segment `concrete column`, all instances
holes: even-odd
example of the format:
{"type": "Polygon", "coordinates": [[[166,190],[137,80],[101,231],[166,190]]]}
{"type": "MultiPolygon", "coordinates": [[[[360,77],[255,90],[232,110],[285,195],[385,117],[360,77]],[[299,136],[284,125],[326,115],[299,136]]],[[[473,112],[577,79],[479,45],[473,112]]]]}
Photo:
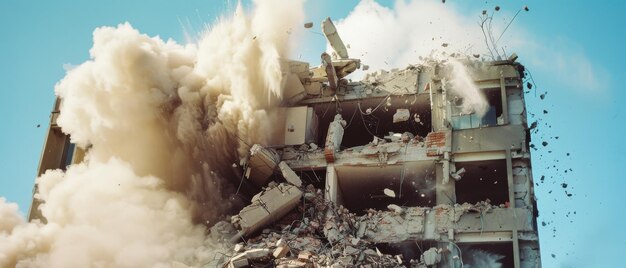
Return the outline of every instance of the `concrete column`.
{"type": "Polygon", "coordinates": [[[501,76],[500,79],[501,100],[502,104],[502,113],[503,121],[504,125],[509,124],[509,120],[508,116],[509,116],[508,108],[508,104],[506,91],[505,80],[503,76],[501,76]]]}
{"type": "MultiPolygon", "coordinates": [[[[515,187],[513,178],[512,163],[511,153],[510,149],[507,149],[506,152],[507,179],[508,183],[509,199],[509,209],[514,211],[515,207],[515,202],[514,189],[515,187]]],[[[512,233],[513,249],[514,267],[519,268],[520,264],[519,239],[516,221],[516,219],[512,219],[512,229],[513,227],[512,233]]],[[[515,213],[512,216],[517,217],[515,213]]]]}

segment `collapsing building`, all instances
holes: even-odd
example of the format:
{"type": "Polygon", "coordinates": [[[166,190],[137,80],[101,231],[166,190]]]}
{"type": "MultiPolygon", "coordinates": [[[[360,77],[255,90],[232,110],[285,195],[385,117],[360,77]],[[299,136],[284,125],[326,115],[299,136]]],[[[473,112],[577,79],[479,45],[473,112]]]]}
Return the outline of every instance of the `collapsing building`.
{"type": "MultiPolygon", "coordinates": [[[[541,267],[536,219],[537,215],[530,160],[530,132],[527,124],[523,90],[524,67],[513,56],[506,60],[486,61],[459,57],[442,60],[431,60],[399,70],[383,71],[368,74],[360,81],[347,81],[346,76],[363,66],[359,60],[350,58],[332,22],[328,19],[322,23],[322,29],[334,51],[332,55],[322,53],[322,65],[311,68],[307,62],[284,61],[284,81],[283,105],[271,112],[277,115],[276,127],[285,130],[268,144],[252,146],[243,166],[246,183],[263,189],[251,198],[251,203],[228,221],[219,222],[211,228],[211,236],[223,242],[231,254],[219,255],[209,266],[243,267],[272,264],[282,267],[352,266],[359,267],[519,267],[541,267]]],[[[74,147],[54,123],[58,108],[57,100],[40,165],[39,175],[48,169],[64,167],[82,158],[83,151],[74,147]]],[[[34,198],[29,217],[38,218],[37,202],[34,198]]]]}

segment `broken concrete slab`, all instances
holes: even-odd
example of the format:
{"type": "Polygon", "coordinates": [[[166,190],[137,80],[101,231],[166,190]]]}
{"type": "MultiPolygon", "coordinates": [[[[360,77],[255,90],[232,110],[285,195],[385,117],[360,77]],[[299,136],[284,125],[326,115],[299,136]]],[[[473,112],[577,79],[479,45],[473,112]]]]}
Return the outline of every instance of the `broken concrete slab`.
{"type": "Polygon", "coordinates": [[[286,181],[298,187],[302,187],[302,182],[299,176],[283,161],[281,161],[278,165],[279,168],[282,174],[286,181]]]}
{"type": "Polygon", "coordinates": [[[286,255],[290,252],[290,248],[289,247],[285,245],[286,246],[280,246],[275,249],[272,255],[273,255],[274,258],[278,259],[288,256],[286,255]]]}
{"type": "Polygon", "coordinates": [[[233,224],[238,225],[244,236],[249,235],[269,224],[281,218],[291,210],[299,203],[302,193],[298,188],[292,185],[281,183],[275,187],[267,189],[255,200],[255,202],[243,208],[238,215],[234,216],[232,219],[233,224]]]}
{"type": "Polygon", "coordinates": [[[277,152],[273,149],[265,148],[262,145],[254,144],[250,150],[250,154],[245,174],[246,178],[250,180],[254,184],[260,187],[265,185],[272,176],[280,158],[277,152]]]}
{"type": "Polygon", "coordinates": [[[405,122],[409,120],[410,116],[410,111],[407,109],[397,109],[395,114],[393,116],[393,123],[405,122]]]}

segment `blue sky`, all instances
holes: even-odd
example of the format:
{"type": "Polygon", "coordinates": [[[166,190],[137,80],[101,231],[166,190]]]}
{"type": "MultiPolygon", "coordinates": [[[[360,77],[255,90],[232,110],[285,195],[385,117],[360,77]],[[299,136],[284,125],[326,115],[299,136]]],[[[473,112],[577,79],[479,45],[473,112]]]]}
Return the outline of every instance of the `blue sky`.
{"type": "MultiPolygon", "coordinates": [[[[509,42],[532,74],[537,86],[527,95],[528,109],[539,123],[539,131],[532,137],[539,150],[533,152],[533,167],[540,213],[539,223],[546,222],[546,227],[539,227],[544,267],[609,267],[618,263],[626,245],[626,233],[621,230],[626,217],[621,204],[622,189],[626,189],[625,175],[621,165],[626,163],[626,143],[621,141],[625,120],[626,90],[619,80],[626,75],[623,52],[624,33],[626,3],[622,1],[605,1],[601,3],[591,1],[458,1],[448,0],[445,5],[460,15],[477,21],[481,10],[502,6],[502,21],[526,4],[531,11],[520,14],[507,33],[520,33],[516,36],[504,35],[504,42],[509,42]],[[539,184],[542,174],[547,178],[539,184]],[[548,145],[543,147],[541,141],[547,141],[548,145]],[[574,194],[569,198],[564,191],[574,194]],[[538,97],[546,93],[544,100],[538,97]]],[[[63,64],[79,64],[88,59],[93,29],[99,26],[109,26],[128,21],[141,32],[185,43],[185,30],[194,34],[219,16],[232,11],[236,1],[185,1],[184,6],[172,1],[109,1],[105,4],[83,1],[27,1],[5,0],[0,3],[0,79],[2,83],[0,113],[4,116],[0,137],[0,195],[18,204],[24,212],[30,205],[31,192],[54,98],[53,87],[64,75],[63,64]]],[[[318,24],[326,15],[336,19],[345,18],[359,1],[310,1],[306,3],[307,20],[318,24]]],[[[326,44],[321,36],[309,33],[304,36],[300,54],[303,59],[315,61],[326,44]]],[[[393,9],[394,1],[378,1],[382,5],[393,9]]]]}

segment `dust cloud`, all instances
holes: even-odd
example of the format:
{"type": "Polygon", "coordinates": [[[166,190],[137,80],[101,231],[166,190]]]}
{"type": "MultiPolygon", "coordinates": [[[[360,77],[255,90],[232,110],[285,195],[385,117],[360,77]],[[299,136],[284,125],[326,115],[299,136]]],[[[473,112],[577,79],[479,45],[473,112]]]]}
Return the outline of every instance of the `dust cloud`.
{"type": "Polygon", "coordinates": [[[126,22],[115,27],[101,27],[94,31],[90,59],[70,70],[55,88],[56,94],[63,99],[58,124],[78,146],[89,150],[84,161],[62,170],[49,171],[37,179],[38,189],[36,196],[45,202],[40,208],[48,223],[25,222],[14,205],[0,198],[0,267],[171,267],[174,263],[201,265],[211,260],[215,246],[207,236],[206,226],[212,225],[238,203],[232,197],[241,174],[232,164],[238,165],[251,144],[267,142],[273,130],[268,109],[280,103],[283,83],[280,59],[286,57],[295,34],[289,27],[302,24],[304,16],[302,1],[273,1],[255,1],[253,10],[247,13],[240,5],[231,17],[223,18],[204,32],[198,43],[182,44],[142,34],[126,22]]]}

